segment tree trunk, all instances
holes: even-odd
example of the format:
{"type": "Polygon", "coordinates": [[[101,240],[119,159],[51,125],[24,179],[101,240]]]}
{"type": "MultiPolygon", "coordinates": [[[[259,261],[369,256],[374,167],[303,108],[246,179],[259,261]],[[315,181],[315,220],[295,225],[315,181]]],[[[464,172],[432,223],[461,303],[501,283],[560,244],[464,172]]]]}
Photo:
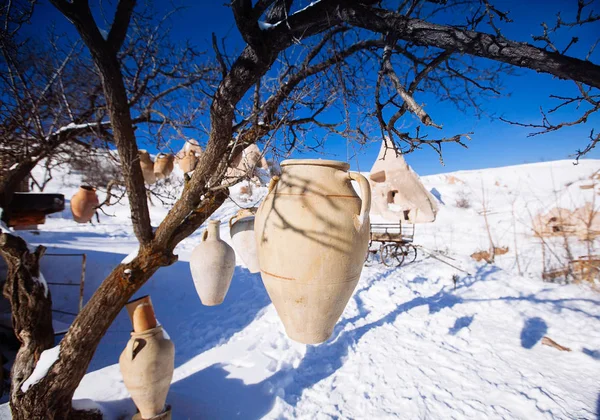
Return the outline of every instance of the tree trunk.
{"type": "Polygon", "coordinates": [[[27,398],[23,398],[24,394],[21,390],[21,386],[31,374],[43,351],[53,346],[54,340],[54,334],[52,324],[51,297],[46,285],[40,280],[39,261],[45,251],[44,246],[38,246],[34,252],[30,253],[24,240],[3,232],[0,236],[0,253],[8,265],[8,272],[3,294],[11,303],[12,322],[15,335],[21,343],[12,368],[11,377],[10,405],[14,419],[30,419],[43,417],[35,417],[34,412],[36,402],[27,398]],[[29,404],[23,402],[29,400],[29,404]]]}
{"type": "MultiPolygon", "coordinates": [[[[131,263],[118,265],[103,282],[76,318],[61,342],[59,359],[53,364],[44,378],[25,393],[19,392],[11,403],[14,419],[66,419],[93,418],[93,413],[76,412],[71,406],[73,394],[83,377],[100,341],[120,311],[131,297],[160,267],[170,265],[178,260],[172,253],[173,248],[159,247],[155,248],[151,245],[141,250],[131,263]]],[[[194,213],[204,219],[221,206],[227,196],[224,192],[209,200],[210,205],[194,213]]]]}

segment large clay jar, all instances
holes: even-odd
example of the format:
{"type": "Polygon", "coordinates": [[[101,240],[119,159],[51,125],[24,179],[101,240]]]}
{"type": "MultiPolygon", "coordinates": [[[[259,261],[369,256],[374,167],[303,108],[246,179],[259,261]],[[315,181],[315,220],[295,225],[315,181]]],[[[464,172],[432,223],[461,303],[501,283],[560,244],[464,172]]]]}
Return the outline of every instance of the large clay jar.
{"type": "Polygon", "coordinates": [[[302,343],[315,344],[328,339],[352,294],[359,279],[369,242],[369,214],[371,198],[369,184],[365,177],[356,172],[348,172],[349,165],[343,162],[326,160],[283,160],[281,178],[273,178],[267,196],[257,211],[255,218],[255,229],[259,262],[263,282],[289,337],[302,343]],[[351,186],[351,179],[357,181],[361,191],[362,201],[351,186]]]}
{"type": "Polygon", "coordinates": [[[214,306],[222,303],[230,286],[235,267],[235,252],[227,243],[220,239],[219,229],[220,221],[210,219],[207,229],[203,234],[201,243],[195,247],[191,254],[190,265],[191,272],[196,289],[202,303],[208,306],[214,306]]]}
{"type": "Polygon", "coordinates": [[[151,159],[149,153],[145,150],[140,150],[138,151],[140,163],[145,183],[152,186],[156,181],[156,177],[154,173],[154,163],[151,159]]]}
{"type": "Polygon", "coordinates": [[[160,153],[162,154],[157,155],[156,159],[154,163],[154,173],[157,180],[165,178],[169,176],[172,172],[174,168],[174,156],[170,154],[164,154],[160,153]]]}
{"type": "Polygon", "coordinates": [[[90,186],[81,186],[75,195],[73,195],[70,201],[71,212],[75,221],[79,223],[86,223],[90,221],[95,213],[96,207],[100,204],[96,193],[96,189],[90,186]]]}
{"type": "Polygon", "coordinates": [[[174,346],[167,335],[157,323],[149,296],[145,296],[127,303],[126,308],[132,321],[134,330],[131,334],[131,337],[119,359],[119,363],[124,382],[133,400],[140,412],[140,418],[145,419],[164,418],[165,413],[170,416],[170,409],[165,410],[166,399],[173,374],[174,366],[174,346]]]}
{"type": "Polygon", "coordinates": [[[256,209],[242,209],[233,217],[229,220],[230,233],[234,249],[244,262],[251,273],[257,273],[261,270],[258,262],[254,224],[255,217],[254,213],[256,209]]]}

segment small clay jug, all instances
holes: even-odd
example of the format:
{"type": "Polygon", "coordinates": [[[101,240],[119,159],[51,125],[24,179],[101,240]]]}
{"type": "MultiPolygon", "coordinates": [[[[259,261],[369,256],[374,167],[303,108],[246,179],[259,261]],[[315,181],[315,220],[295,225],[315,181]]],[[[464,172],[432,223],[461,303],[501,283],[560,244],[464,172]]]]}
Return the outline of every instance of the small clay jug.
{"type": "Polygon", "coordinates": [[[202,236],[202,242],[193,249],[190,261],[190,268],[195,287],[202,303],[207,306],[214,306],[222,303],[230,286],[235,267],[235,252],[227,243],[220,239],[219,229],[220,221],[216,220],[210,220],[207,227],[202,236]]]}
{"type": "Polygon", "coordinates": [[[254,224],[256,207],[248,209],[242,209],[238,211],[236,215],[231,218],[229,222],[230,230],[230,234],[235,251],[241,258],[251,273],[258,273],[260,270],[257,254],[255,233],[254,230],[254,224]]]}
{"type": "Polygon", "coordinates": [[[174,369],[174,346],[172,342],[164,332],[162,326],[158,326],[139,333],[132,332],[131,337],[120,357],[119,363],[124,383],[129,392],[143,419],[152,419],[164,412],[166,400],[174,369]]]}
{"type": "Polygon", "coordinates": [[[170,154],[164,154],[160,153],[156,158],[154,165],[154,173],[157,179],[163,179],[169,176],[172,172],[174,168],[174,156],[170,154]]]}
{"type": "Polygon", "coordinates": [[[96,189],[90,186],[84,186],[86,185],[80,187],[78,191],[72,197],[70,201],[71,212],[75,221],[79,223],[86,223],[90,221],[95,213],[96,207],[100,204],[96,193],[96,189]]]}
{"type": "Polygon", "coordinates": [[[133,326],[134,332],[139,333],[156,327],[157,323],[150,296],[147,295],[129,302],[125,306],[133,326]]]}
{"type": "Polygon", "coordinates": [[[149,153],[145,150],[139,150],[138,153],[141,167],[145,183],[152,186],[156,181],[156,177],[154,173],[154,163],[151,159],[149,153]]]}

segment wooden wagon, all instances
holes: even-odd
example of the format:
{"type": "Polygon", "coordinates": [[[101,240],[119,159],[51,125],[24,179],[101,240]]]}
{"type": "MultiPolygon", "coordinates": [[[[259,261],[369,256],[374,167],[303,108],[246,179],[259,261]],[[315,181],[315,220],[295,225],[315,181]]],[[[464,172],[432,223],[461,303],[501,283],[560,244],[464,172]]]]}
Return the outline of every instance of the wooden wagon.
{"type": "Polygon", "coordinates": [[[385,265],[389,267],[410,263],[415,261],[417,256],[417,247],[412,244],[414,238],[415,228],[415,224],[404,224],[400,221],[397,223],[377,223],[371,224],[369,250],[367,255],[367,259],[372,258],[379,252],[380,261],[385,265]]]}

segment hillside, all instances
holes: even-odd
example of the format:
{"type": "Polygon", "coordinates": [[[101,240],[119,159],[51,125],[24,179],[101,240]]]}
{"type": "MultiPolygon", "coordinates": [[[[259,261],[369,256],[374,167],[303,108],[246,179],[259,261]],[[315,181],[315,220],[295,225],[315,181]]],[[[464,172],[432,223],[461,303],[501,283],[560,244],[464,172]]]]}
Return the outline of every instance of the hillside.
{"type": "MultiPolygon", "coordinates": [[[[175,373],[167,402],[173,406],[173,419],[344,418],[404,418],[409,419],[480,418],[597,418],[600,414],[600,291],[587,284],[566,284],[542,282],[543,257],[547,268],[557,266],[561,256],[543,255],[541,246],[531,229],[534,217],[557,206],[574,210],[589,201],[600,209],[600,181],[593,182],[592,175],[600,169],[600,160],[585,160],[575,167],[570,160],[426,176],[421,181],[441,203],[436,223],[416,226],[414,242],[422,247],[415,263],[391,269],[372,259],[365,265],[359,284],[330,340],[318,346],[301,345],[288,339],[263,286],[259,274],[251,274],[239,261],[225,303],[216,307],[202,306],[194,288],[188,264],[191,251],[199,241],[203,228],[177,246],[178,263],[160,270],[137,294],[151,296],[159,319],[176,345],[175,373]],[[509,249],[492,264],[472,260],[471,253],[489,248],[489,235],[483,215],[485,209],[494,245],[509,249]],[[545,335],[572,350],[566,353],[540,343],[545,335]]],[[[49,253],[87,253],[85,302],[112,268],[136,247],[125,201],[100,215],[100,223],[80,225],[72,221],[69,209],[49,217],[37,236],[28,232],[21,233],[30,243],[47,245],[49,253]]],[[[121,312],[104,338],[75,396],[77,406],[99,407],[108,419],[129,418],[136,410],[124,386],[117,362],[132,329],[125,310],[121,312]]],[[[47,281],[78,276],[80,257],[46,258],[42,266],[47,281]]],[[[45,190],[72,196],[82,180],[78,174],[58,173],[45,190]]],[[[229,242],[228,220],[237,210],[240,199],[238,187],[212,218],[222,220],[221,237],[229,242]]],[[[51,287],[55,304],[76,309],[73,293],[51,287]]],[[[154,199],[151,208],[152,223],[157,226],[169,209],[154,199]]],[[[265,187],[255,189],[246,207],[266,193],[265,187]]],[[[583,243],[573,242],[573,253],[584,253],[583,243]]],[[[8,418],[8,404],[0,405],[0,418],[8,418]]],[[[557,255],[561,249],[556,239],[548,239],[557,255]]]]}

